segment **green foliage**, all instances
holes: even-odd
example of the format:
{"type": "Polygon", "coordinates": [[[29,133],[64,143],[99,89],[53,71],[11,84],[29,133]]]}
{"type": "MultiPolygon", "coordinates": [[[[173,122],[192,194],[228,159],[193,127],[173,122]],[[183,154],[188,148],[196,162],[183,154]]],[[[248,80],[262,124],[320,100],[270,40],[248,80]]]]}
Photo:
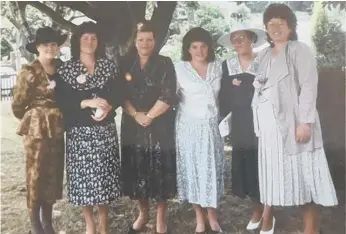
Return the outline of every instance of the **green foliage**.
{"type": "Polygon", "coordinates": [[[244,2],[246,6],[250,9],[252,13],[263,13],[265,9],[270,3],[269,1],[246,1],[244,2]]]}
{"type": "Polygon", "coordinates": [[[317,63],[319,67],[337,67],[345,65],[345,41],[346,34],[342,31],[341,26],[341,22],[336,18],[328,17],[327,9],[323,6],[321,2],[315,2],[313,10],[312,23],[312,40],[315,46],[317,63]]]}
{"type": "Polygon", "coordinates": [[[201,27],[208,31],[211,35],[213,39],[215,53],[218,58],[223,58],[228,52],[227,48],[225,48],[217,44],[218,38],[224,34],[230,31],[230,27],[228,22],[222,14],[219,8],[213,5],[204,4],[200,4],[197,2],[189,2],[179,1],[170,26],[170,34],[168,42],[167,40],[167,45],[172,48],[169,52],[163,52],[166,56],[170,56],[173,61],[177,61],[181,58],[181,53],[182,39],[188,30],[194,27],[201,27]]]}
{"type": "Polygon", "coordinates": [[[13,50],[12,46],[3,38],[1,38],[1,58],[7,56],[9,57],[10,56],[10,52],[14,51],[13,50]]]}
{"type": "Polygon", "coordinates": [[[313,4],[315,2],[311,1],[287,1],[289,2],[284,2],[294,11],[308,12],[310,13],[312,12],[313,4]]]}

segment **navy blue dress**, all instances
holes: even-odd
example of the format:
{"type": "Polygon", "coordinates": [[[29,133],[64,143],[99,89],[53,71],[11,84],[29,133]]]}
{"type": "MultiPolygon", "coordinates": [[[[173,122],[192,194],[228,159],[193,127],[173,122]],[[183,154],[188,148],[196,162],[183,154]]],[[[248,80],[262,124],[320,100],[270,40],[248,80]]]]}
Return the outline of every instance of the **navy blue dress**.
{"type": "Polygon", "coordinates": [[[259,202],[258,167],[257,137],[255,136],[253,122],[253,115],[251,105],[254,92],[254,88],[252,84],[255,76],[247,72],[243,72],[240,67],[239,62],[237,57],[233,57],[232,59],[224,61],[222,65],[223,74],[221,82],[221,87],[219,95],[220,113],[221,117],[225,117],[232,110],[231,123],[231,130],[230,137],[232,148],[232,193],[236,196],[242,198],[248,196],[255,202],[259,202]],[[233,84],[234,78],[241,82],[239,86],[233,84]]]}
{"type": "Polygon", "coordinates": [[[125,99],[129,101],[135,108],[137,112],[148,112],[155,104],[157,100],[167,103],[170,107],[168,111],[153,120],[152,124],[146,128],[143,127],[136,122],[133,117],[124,112],[122,118],[121,136],[122,148],[122,166],[123,190],[124,195],[128,196],[132,199],[154,199],[157,201],[163,201],[175,197],[176,193],[176,156],[174,132],[175,116],[176,115],[173,107],[176,102],[176,77],[174,67],[172,61],[167,57],[159,55],[153,55],[149,60],[143,69],[141,69],[138,56],[123,58],[121,62],[121,68],[124,81],[127,76],[126,83],[126,94],[125,99]]]}

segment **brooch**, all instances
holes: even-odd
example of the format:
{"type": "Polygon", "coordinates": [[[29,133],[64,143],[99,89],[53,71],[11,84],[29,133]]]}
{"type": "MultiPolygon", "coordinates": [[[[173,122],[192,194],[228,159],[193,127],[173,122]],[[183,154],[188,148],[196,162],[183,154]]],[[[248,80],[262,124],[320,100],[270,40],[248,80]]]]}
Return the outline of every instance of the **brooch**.
{"type": "Polygon", "coordinates": [[[128,72],[125,73],[125,78],[127,81],[131,81],[132,79],[132,77],[130,73],[128,72]]]}
{"type": "Polygon", "coordinates": [[[54,89],[56,85],[56,82],[53,80],[51,80],[48,85],[47,88],[48,89],[54,89]]]}
{"type": "Polygon", "coordinates": [[[232,84],[236,86],[239,86],[240,85],[242,81],[235,78],[235,79],[232,80],[232,84]]]}
{"type": "Polygon", "coordinates": [[[86,82],[86,75],[85,74],[81,74],[76,78],[78,83],[82,84],[86,82]]]}

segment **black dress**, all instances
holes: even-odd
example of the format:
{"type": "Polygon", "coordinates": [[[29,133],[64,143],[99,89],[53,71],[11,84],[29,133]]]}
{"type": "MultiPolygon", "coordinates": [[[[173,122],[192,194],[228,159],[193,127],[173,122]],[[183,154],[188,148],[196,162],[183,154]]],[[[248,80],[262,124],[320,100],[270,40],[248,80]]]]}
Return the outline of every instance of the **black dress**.
{"type": "Polygon", "coordinates": [[[68,196],[69,202],[75,205],[87,206],[107,204],[117,199],[121,194],[120,159],[117,133],[116,126],[114,119],[115,115],[115,110],[123,101],[123,97],[122,93],[124,89],[118,77],[118,69],[112,61],[104,58],[96,59],[94,76],[88,75],[86,69],[79,60],[71,60],[63,64],[58,70],[60,76],[56,80],[56,88],[57,102],[63,113],[66,130],[66,165],[68,196]],[[97,122],[91,116],[94,112],[90,108],[82,109],[80,107],[81,100],[90,99],[96,96],[105,99],[112,105],[113,109],[103,121],[97,122]]]}
{"type": "Polygon", "coordinates": [[[137,112],[147,112],[153,107],[157,100],[162,101],[170,105],[170,109],[159,117],[154,119],[152,123],[149,127],[145,128],[140,125],[130,116],[124,112],[122,118],[121,138],[122,142],[122,163],[123,193],[133,199],[147,199],[151,198],[160,201],[172,198],[176,195],[176,159],[174,133],[175,113],[173,106],[176,102],[176,77],[174,67],[170,58],[159,55],[153,55],[149,60],[143,70],[141,70],[138,56],[127,57],[122,60],[121,65],[123,76],[127,83],[126,98],[135,108],[137,112]]]}
{"type": "Polygon", "coordinates": [[[254,92],[254,88],[252,84],[255,76],[249,73],[241,71],[237,57],[232,58],[232,59],[224,61],[222,65],[223,75],[221,82],[221,87],[219,95],[220,109],[220,114],[223,118],[232,110],[231,123],[231,131],[230,136],[232,148],[232,194],[241,198],[248,196],[255,202],[259,202],[258,168],[257,136],[255,136],[253,122],[253,114],[251,104],[254,92]],[[239,86],[233,84],[234,79],[241,81],[239,86]]]}

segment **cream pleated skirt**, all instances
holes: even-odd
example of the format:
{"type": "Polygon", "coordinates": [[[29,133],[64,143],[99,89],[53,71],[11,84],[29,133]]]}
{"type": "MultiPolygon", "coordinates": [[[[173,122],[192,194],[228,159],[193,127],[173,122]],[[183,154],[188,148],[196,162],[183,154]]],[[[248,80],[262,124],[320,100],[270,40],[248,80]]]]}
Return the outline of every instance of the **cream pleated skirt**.
{"type": "Polygon", "coordinates": [[[285,155],[282,136],[278,128],[277,122],[274,115],[274,111],[271,103],[268,101],[259,104],[256,111],[257,119],[259,127],[259,153],[258,157],[259,173],[259,179],[260,197],[261,203],[273,206],[297,206],[312,202],[324,206],[333,206],[338,204],[335,190],[327,162],[325,153],[323,147],[310,152],[306,152],[294,155],[285,155]]]}

